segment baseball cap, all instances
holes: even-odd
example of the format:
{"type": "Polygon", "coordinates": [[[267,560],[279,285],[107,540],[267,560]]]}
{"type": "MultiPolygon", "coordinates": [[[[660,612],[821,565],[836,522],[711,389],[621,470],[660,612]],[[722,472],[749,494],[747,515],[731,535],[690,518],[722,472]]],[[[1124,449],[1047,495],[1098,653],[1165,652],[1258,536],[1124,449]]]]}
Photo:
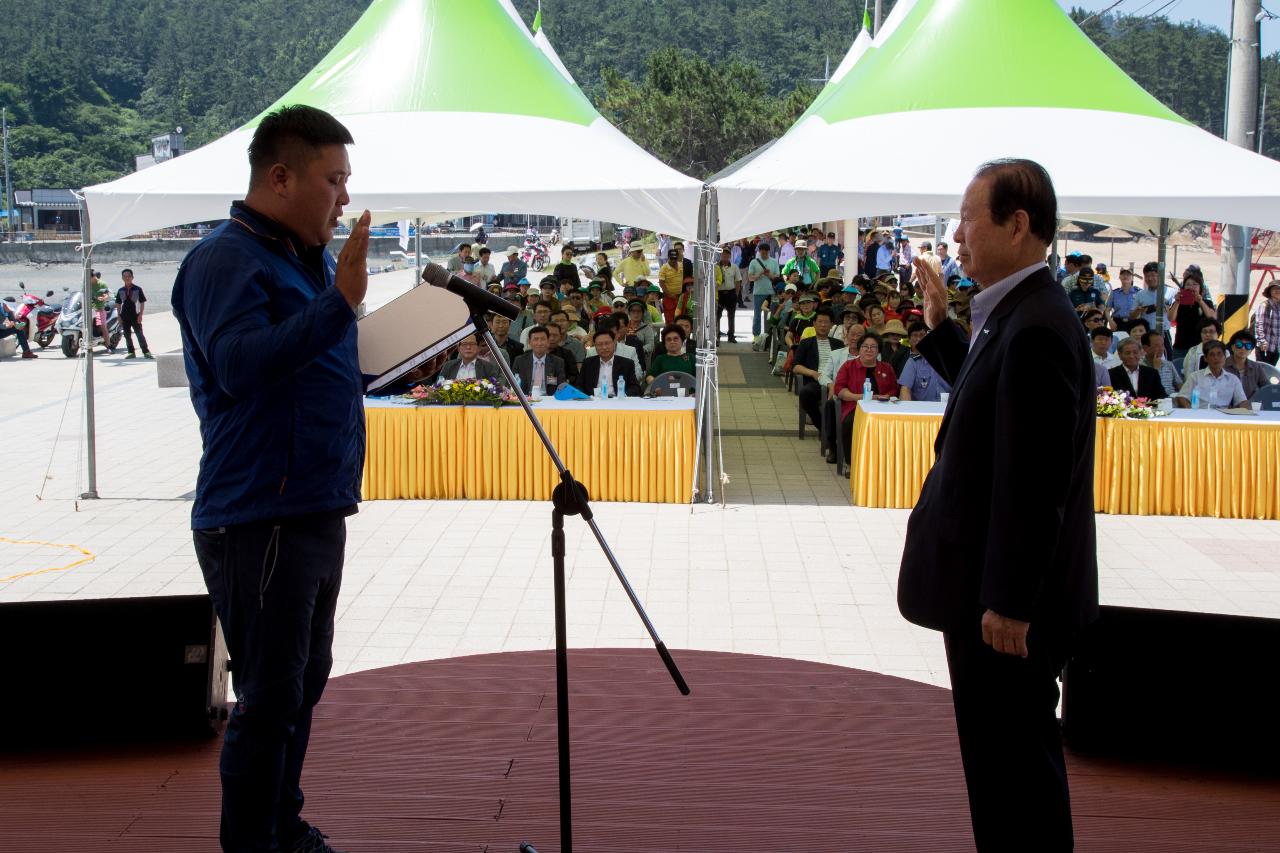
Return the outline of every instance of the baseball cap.
{"type": "Polygon", "coordinates": [[[643,247],[639,245],[632,245],[629,250],[631,253],[639,252],[643,253],[643,247]]]}
{"type": "Polygon", "coordinates": [[[789,292],[794,292],[798,291],[798,287],[795,284],[789,283],[784,286],[784,291],[789,292]]]}
{"type": "Polygon", "coordinates": [[[508,255],[519,254],[519,248],[513,245],[511,245],[505,248],[505,254],[508,255]]]}
{"type": "Polygon", "coordinates": [[[795,242],[795,249],[807,248],[807,241],[802,239],[795,242]]]}
{"type": "Polygon", "coordinates": [[[623,306],[627,305],[627,300],[621,296],[617,296],[612,301],[612,305],[616,307],[617,306],[623,306]]]}
{"type": "Polygon", "coordinates": [[[844,293],[857,294],[860,292],[854,285],[850,284],[843,287],[840,291],[844,293]]]}
{"type": "Polygon", "coordinates": [[[816,302],[816,298],[813,294],[809,293],[800,294],[797,300],[798,303],[812,302],[816,302]]]}

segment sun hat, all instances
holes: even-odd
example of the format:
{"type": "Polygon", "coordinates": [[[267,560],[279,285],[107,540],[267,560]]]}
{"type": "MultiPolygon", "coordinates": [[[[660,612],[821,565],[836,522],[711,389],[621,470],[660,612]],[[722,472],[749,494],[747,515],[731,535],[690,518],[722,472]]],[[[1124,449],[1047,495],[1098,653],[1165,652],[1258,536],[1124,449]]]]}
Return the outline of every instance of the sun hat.
{"type": "Polygon", "coordinates": [[[887,322],[883,329],[883,334],[895,334],[901,336],[907,335],[906,329],[900,320],[894,319],[887,322]]]}
{"type": "Polygon", "coordinates": [[[798,291],[798,287],[794,283],[789,283],[784,286],[784,291],[789,292],[794,292],[798,291]]]}
{"type": "Polygon", "coordinates": [[[509,256],[510,255],[518,255],[520,251],[518,247],[512,245],[505,248],[505,254],[509,256]]]}

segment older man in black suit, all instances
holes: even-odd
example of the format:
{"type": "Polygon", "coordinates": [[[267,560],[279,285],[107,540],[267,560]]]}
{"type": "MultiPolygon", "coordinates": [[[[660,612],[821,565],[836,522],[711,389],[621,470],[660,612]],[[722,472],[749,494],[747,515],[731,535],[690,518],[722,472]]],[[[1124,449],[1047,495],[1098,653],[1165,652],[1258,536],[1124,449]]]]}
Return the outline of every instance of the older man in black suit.
{"type": "Polygon", "coordinates": [[[953,388],[935,446],[936,460],[909,521],[898,587],[899,609],[910,622],[943,631],[975,839],[979,851],[1063,851],[1073,849],[1073,836],[1067,779],[1056,713],[1058,682],[1074,634],[1097,615],[1097,569],[1093,494],[1095,379],[1087,344],[1067,296],[1043,262],[1057,227],[1057,204],[1052,182],[1042,166],[1026,160],[1001,160],[982,166],[964,194],[955,240],[966,273],[984,287],[972,301],[972,333],[967,335],[947,317],[946,289],[937,272],[917,259],[915,270],[926,288],[925,321],[931,330],[917,349],[953,388]]]}
{"type": "Polygon", "coordinates": [[[1153,400],[1167,397],[1160,375],[1154,368],[1141,363],[1144,352],[1141,340],[1130,336],[1120,343],[1116,352],[1122,364],[1109,369],[1109,379],[1111,386],[1117,390],[1124,391],[1133,396],[1153,400]]]}

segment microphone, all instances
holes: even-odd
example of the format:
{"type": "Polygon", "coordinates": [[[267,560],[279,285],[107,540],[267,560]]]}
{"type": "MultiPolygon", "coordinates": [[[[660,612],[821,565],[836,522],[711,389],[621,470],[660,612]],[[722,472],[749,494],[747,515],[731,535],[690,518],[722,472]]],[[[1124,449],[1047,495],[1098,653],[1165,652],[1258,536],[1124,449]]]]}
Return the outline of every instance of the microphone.
{"type": "Polygon", "coordinates": [[[432,286],[441,287],[463,298],[473,314],[493,313],[514,320],[520,313],[519,306],[467,281],[451,273],[443,267],[430,261],[422,270],[422,279],[432,286]]]}

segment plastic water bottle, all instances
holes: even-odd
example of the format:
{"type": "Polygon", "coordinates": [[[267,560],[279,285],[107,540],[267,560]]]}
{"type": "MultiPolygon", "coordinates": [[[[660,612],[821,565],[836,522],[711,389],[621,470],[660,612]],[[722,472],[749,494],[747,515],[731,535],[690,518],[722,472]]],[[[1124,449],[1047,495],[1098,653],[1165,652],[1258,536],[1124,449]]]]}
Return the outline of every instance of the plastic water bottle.
{"type": "Polygon", "coordinates": [[[862,399],[865,401],[871,401],[873,398],[873,389],[870,377],[864,378],[863,395],[862,399]]]}
{"type": "Polygon", "coordinates": [[[605,400],[608,396],[608,388],[607,384],[603,378],[601,378],[599,386],[597,390],[597,398],[600,400],[605,400]]]}
{"type": "Polygon", "coordinates": [[[617,380],[617,398],[621,399],[627,397],[625,377],[620,376],[617,380]]]}
{"type": "Polygon", "coordinates": [[[1200,408],[1200,396],[1198,387],[1192,389],[1190,397],[1190,405],[1192,409],[1196,409],[1200,408]]]}

